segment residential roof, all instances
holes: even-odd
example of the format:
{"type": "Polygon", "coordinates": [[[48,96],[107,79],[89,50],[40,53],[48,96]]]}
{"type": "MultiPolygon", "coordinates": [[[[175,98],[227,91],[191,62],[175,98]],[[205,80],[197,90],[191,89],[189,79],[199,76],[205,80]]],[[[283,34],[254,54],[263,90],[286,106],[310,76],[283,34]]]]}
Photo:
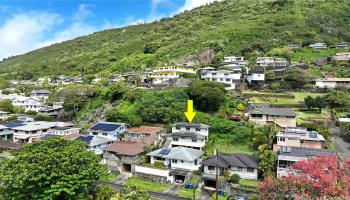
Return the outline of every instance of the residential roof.
{"type": "Polygon", "coordinates": [[[121,123],[107,122],[99,122],[97,123],[93,126],[89,129],[91,130],[95,130],[108,131],[114,131],[120,127],[124,125],[125,125],[125,123],[121,123]]]}
{"type": "Polygon", "coordinates": [[[83,135],[78,133],[74,133],[74,134],[65,135],[63,138],[66,140],[76,140],[74,139],[81,137],[79,136],[83,136],[83,135]]]}
{"type": "Polygon", "coordinates": [[[133,133],[156,133],[164,130],[164,128],[160,127],[145,126],[142,126],[138,127],[130,128],[126,131],[128,132],[133,133]]]}
{"type": "Polygon", "coordinates": [[[341,122],[347,123],[350,122],[350,118],[338,118],[338,121],[341,122]]]}
{"type": "Polygon", "coordinates": [[[350,78],[319,78],[321,79],[317,79],[316,81],[325,82],[331,82],[344,81],[349,82],[350,80],[350,78]]]}
{"type": "Polygon", "coordinates": [[[279,151],[279,155],[291,156],[300,157],[307,157],[305,158],[316,156],[327,155],[336,154],[336,151],[332,150],[324,149],[319,149],[300,147],[290,147],[282,146],[279,151]]]}
{"type": "Polygon", "coordinates": [[[13,128],[21,126],[24,126],[26,124],[22,123],[15,123],[11,124],[6,124],[2,125],[5,126],[9,128],[13,128]]]}
{"type": "Polygon", "coordinates": [[[19,150],[21,148],[22,144],[15,143],[8,140],[0,140],[0,149],[13,150],[19,150]]]}
{"type": "Polygon", "coordinates": [[[87,143],[90,146],[96,146],[98,145],[110,143],[114,141],[115,140],[110,138],[99,136],[92,136],[86,135],[82,135],[75,139],[76,140],[80,140],[87,143]]]}
{"type": "Polygon", "coordinates": [[[277,134],[277,137],[298,137],[303,140],[314,141],[325,141],[325,139],[322,135],[315,131],[308,131],[307,128],[301,127],[287,127],[282,131],[277,134]]]}
{"type": "Polygon", "coordinates": [[[129,141],[117,141],[112,144],[109,145],[104,149],[109,152],[114,152],[118,154],[125,155],[136,155],[141,153],[145,151],[144,148],[145,146],[146,148],[147,144],[139,142],[129,141]]]}
{"type": "Polygon", "coordinates": [[[181,160],[188,161],[193,161],[199,158],[203,155],[203,151],[198,150],[190,148],[183,147],[179,146],[180,147],[174,147],[169,149],[167,148],[162,148],[147,154],[149,156],[155,156],[164,158],[181,160]]]}
{"type": "Polygon", "coordinates": [[[297,115],[289,108],[258,108],[250,112],[250,114],[262,114],[266,115],[283,116],[291,116],[295,117],[297,115]]]}
{"type": "Polygon", "coordinates": [[[209,128],[210,126],[205,124],[199,123],[193,123],[183,122],[180,122],[173,124],[172,127],[179,126],[191,127],[200,128],[209,128]]]}
{"type": "MultiPolygon", "coordinates": [[[[222,168],[236,167],[249,168],[253,168],[257,169],[259,165],[259,159],[255,157],[249,155],[238,153],[232,154],[218,153],[218,166],[222,168]]],[[[214,155],[205,160],[202,161],[202,164],[206,166],[216,166],[216,155],[214,155]]]]}
{"type": "Polygon", "coordinates": [[[183,138],[198,139],[204,140],[205,138],[204,136],[200,134],[195,132],[185,131],[177,131],[179,132],[174,132],[170,134],[167,135],[167,137],[176,137],[183,138]]]}
{"type": "Polygon", "coordinates": [[[42,89],[38,90],[33,90],[32,89],[31,94],[37,94],[35,93],[42,94],[51,94],[51,91],[45,89],[42,89]]]}

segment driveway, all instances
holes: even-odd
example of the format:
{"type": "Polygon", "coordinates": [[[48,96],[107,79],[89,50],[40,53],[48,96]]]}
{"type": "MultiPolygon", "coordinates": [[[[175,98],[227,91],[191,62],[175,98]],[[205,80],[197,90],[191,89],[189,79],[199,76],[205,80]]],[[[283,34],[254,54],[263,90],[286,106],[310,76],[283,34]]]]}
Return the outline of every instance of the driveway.
{"type": "Polygon", "coordinates": [[[171,185],[171,187],[163,192],[165,194],[177,195],[178,194],[180,189],[182,186],[181,184],[177,184],[175,183],[171,185]]]}
{"type": "Polygon", "coordinates": [[[113,181],[114,184],[123,185],[124,181],[128,179],[131,175],[130,173],[123,173],[119,174],[117,178],[115,178],[117,179],[113,181]]]}
{"type": "Polygon", "coordinates": [[[343,133],[342,134],[339,128],[331,128],[330,130],[333,134],[333,140],[335,148],[337,152],[342,160],[345,160],[350,157],[350,135],[343,133]]]}

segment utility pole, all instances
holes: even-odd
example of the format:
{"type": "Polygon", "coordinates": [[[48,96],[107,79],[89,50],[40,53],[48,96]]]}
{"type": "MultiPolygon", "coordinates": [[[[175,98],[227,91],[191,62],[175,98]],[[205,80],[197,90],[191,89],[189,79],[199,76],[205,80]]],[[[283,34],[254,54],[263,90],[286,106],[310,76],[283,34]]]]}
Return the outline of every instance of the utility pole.
{"type": "Polygon", "coordinates": [[[218,171],[219,173],[218,166],[218,152],[219,154],[217,147],[216,149],[216,200],[218,200],[218,189],[219,185],[218,180],[219,182],[219,176],[218,171]]]}

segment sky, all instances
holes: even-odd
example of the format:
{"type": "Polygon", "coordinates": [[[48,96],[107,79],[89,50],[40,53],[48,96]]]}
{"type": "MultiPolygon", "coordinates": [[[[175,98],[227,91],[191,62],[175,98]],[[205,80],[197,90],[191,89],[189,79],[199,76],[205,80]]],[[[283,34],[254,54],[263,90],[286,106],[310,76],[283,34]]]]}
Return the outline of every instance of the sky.
{"type": "Polygon", "coordinates": [[[0,60],[10,56],[22,54],[41,47],[75,38],[81,36],[90,34],[94,32],[112,28],[117,28],[140,23],[146,23],[158,20],[164,17],[170,17],[181,12],[215,1],[222,1],[220,0],[53,0],[49,1],[39,0],[0,0],[0,60]]]}

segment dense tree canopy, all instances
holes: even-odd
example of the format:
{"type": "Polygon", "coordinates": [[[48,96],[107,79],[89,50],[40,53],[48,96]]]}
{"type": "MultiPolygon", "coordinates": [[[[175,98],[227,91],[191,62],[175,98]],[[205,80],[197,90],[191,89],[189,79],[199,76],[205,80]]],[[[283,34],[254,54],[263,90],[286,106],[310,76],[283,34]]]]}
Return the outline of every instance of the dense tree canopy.
{"type": "Polygon", "coordinates": [[[188,88],[187,92],[189,96],[194,102],[195,106],[200,110],[202,111],[206,111],[210,112],[217,111],[223,103],[225,99],[225,85],[220,83],[204,81],[195,81],[191,83],[191,84],[188,88]]]}
{"type": "Polygon", "coordinates": [[[79,194],[84,193],[87,187],[106,173],[105,169],[100,163],[100,158],[90,151],[86,150],[86,144],[79,141],[68,141],[56,138],[47,141],[43,141],[31,144],[25,146],[17,153],[13,159],[3,160],[0,166],[0,193],[3,199],[24,200],[43,199],[54,200],[75,199],[79,194]]]}

